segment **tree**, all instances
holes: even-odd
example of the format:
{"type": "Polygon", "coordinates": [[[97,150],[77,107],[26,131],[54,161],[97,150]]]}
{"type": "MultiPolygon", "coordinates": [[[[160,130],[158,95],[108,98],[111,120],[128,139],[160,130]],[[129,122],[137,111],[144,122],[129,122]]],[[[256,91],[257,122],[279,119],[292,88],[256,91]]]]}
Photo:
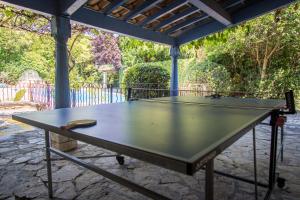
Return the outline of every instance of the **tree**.
{"type": "Polygon", "coordinates": [[[281,50],[285,48],[295,42],[300,42],[299,38],[300,36],[300,13],[291,8],[289,9],[284,9],[278,10],[269,15],[262,17],[257,20],[247,23],[244,28],[246,28],[245,43],[246,51],[248,51],[252,58],[256,63],[260,71],[260,80],[263,81],[267,78],[267,70],[270,66],[273,57],[279,54],[281,50]]]}
{"type": "MultiPolygon", "coordinates": [[[[41,76],[52,83],[54,83],[54,71],[55,67],[54,56],[55,55],[54,42],[50,34],[50,17],[14,8],[8,6],[0,5],[0,24],[2,37],[0,37],[0,57],[4,59],[0,59],[0,71],[10,74],[8,82],[13,83],[17,81],[18,77],[24,70],[29,68],[38,71],[41,76]]],[[[69,63],[70,81],[71,86],[75,86],[77,87],[85,82],[94,81],[98,82],[100,78],[100,73],[92,67],[94,64],[91,51],[91,35],[98,34],[97,30],[89,28],[76,24],[72,24],[72,36],[68,42],[69,63]],[[87,77],[87,74],[92,74],[96,77],[87,77]]]]}
{"type": "MultiPolygon", "coordinates": [[[[244,23],[236,27],[230,28],[224,31],[190,43],[184,46],[192,47],[198,51],[202,51],[197,60],[200,66],[206,63],[215,63],[215,65],[224,66],[231,76],[226,77],[231,84],[230,90],[249,92],[260,97],[271,98],[284,98],[284,92],[290,89],[294,90],[296,98],[300,98],[300,28],[300,11],[296,3],[287,8],[276,11],[244,23]]],[[[193,74],[186,77],[193,77],[196,73],[192,70],[185,74],[193,74]]],[[[207,79],[211,75],[207,74],[203,79],[207,79]]],[[[200,71],[204,69],[199,68],[200,71]]]]}
{"type": "MultiPolygon", "coordinates": [[[[132,38],[121,36],[119,40],[119,43],[122,55],[122,62],[125,67],[131,67],[137,64],[147,63],[152,62],[156,62],[170,60],[170,47],[166,45],[159,44],[151,42],[144,41],[132,38]]],[[[180,49],[181,53],[180,58],[191,58],[195,57],[196,53],[196,48],[195,50],[194,46],[190,45],[191,46],[182,46],[180,49]]]]}
{"type": "Polygon", "coordinates": [[[108,33],[101,33],[93,39],[92,46],[92,50],[95,64],[99,66],[108,64],[112,64],[117,71],[121,66],[121,52],[118,45],[118,38],[112,34],[108,33]]]}

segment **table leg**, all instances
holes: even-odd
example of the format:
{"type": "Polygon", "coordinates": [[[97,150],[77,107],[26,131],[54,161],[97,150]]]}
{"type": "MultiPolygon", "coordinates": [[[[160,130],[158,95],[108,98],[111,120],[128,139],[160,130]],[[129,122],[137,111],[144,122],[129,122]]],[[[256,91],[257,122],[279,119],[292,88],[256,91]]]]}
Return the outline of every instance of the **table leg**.
{"type": "Polygon", "coordinates": [[[52,182],[52,175],[51,164],[50,147],[50,142],[49,131],[45,130],[45,136],[46,152],[47,169],[48,183],[48,194],[49,198],[52,198],[53,197],[52,182]]]}
{"type": "Polygon", "coordinates": [[[272,127],[271,136],[270,159],[269,168],[269,188],[271,191],[274,187],[276,175],[276,161],[277,147],[278,131],[278,127],[275,122],[276,122],[277,118],[277,115],[274,115],[270,117],[274,119],[270,119],[273,121],[276,121],[271,124],[272,127]]]}
{"type": "Polygon", "coordinates": [[[205,176],[205,199],[208,200],[213,200],[214,198],[214,160],[212,159],[206,163],[205,176]]]}
{"type": "Polygon", "coordinates": [[[255,198],[256,200],[258,199],[258,195],[257,180],[257,169],[256,154],[256,137],[255,128],[253,128],[253,151],[254,167],[254,180],[255,194],[255,198]]]}
{"type": "Polygon", "coordinates": [[[284,148],[284,128],[285,127],[281,126],[281,162],[283,162],[283,158],[284,148]]]}

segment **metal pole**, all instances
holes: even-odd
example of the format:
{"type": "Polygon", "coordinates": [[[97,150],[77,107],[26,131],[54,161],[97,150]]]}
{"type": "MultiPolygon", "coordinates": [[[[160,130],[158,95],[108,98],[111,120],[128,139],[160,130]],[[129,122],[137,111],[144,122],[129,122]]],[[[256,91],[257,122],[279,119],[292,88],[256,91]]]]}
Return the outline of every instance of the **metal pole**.
{"type": "Polygon", "coordinates": [[[259,199],[258,198],[258,194],[257,181],[257,169],[256,154],[256,139],[255,126],[253,129],[253,151],[254,167],[254,179],[255,195],[255,200],[259,199]]]}
{"type": "Polygon", "coordinates": [[[127,101],[130,101],[132,97],[132,88],[128,88],[127,91],[127,101]]]}
{"type": "Polygon", "coordinates": [[[135,191],[145,195],[146,196],[156,200],[170,200],[170,198],[164,196],[144,187],[139,185],[136,183],[132,182],[129,180],[121,177],[110,172],[100,168],[92,164],[79,159],[76,157],[65,153],[55,149],[51,148],[51,152],[56,154],[77,164],[88,169],[105,177],[115,182],[125,186],[135,191]]]}
{"type": "Polygon", "coordinates": [[[109,87],[110,87],[110,103],[113,103],[113,86],[111,83],[109,87]]]}
{"type": "Polygon", "coordinates": [[[49,131],[45,130],[45,137],[46,153],[47,170],[48,182],[48,194],[49,198],[52,198],[53,197],[52,180],[52,176],[51,163],[50,146],[50,142],[49,131]]]}
{"type": "Polygon", "coordinates": [[[278,117],[278,112],[274,111],[273,112],[271,115],[271,120],[270,124],[271,126],[271,138],[270,153],[269,172],[269,189],[271,190],[274,188],[276,172],[276,159],[277,145],[278,129],[276,124],[278,117]]]}
{"type": "Polygon", "coordinates": [[[283,158],[284,148],[284,128],[282,124],[281,129],[281,162],[283,162],[283,158]]]}
{"type": "Polygon", "coordinates": [[[208,200],[213,200],[214,198],[214,160],[212,159],[206,163],[205,174],[205,199],[208,200]]]}

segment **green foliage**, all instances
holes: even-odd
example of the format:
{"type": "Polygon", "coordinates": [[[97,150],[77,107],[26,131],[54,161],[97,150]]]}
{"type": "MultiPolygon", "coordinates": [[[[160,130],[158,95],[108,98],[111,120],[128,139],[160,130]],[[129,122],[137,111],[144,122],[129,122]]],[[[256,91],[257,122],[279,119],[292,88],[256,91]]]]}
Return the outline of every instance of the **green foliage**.
{"type": "Polygon", "coordinates": [[[136,66],[128,68],[125,70],[124,75],[122,80],[122,84],[124,84],[127,88],[130,87],[135,87],[140,85],[141,84],[147,84],[154,85],[155,87],[159,86],[161,88],[167,88],[169,84],[170,76],[169,72],[165,69],[159,66],[140,65],[142,66],[136,66]]]}
{"type": "Polygon", "coordinates": [[[21,100],[24,96],[26,92],[26,89],[20,89],[16,94],[14,100],[16,102],[21,100]]]}
{"type": "Polygon", "coordinates": [[[295,92],[295,97],[299,99],[300,97],[300,87],[299,89],[300,83],[300,69],[297,69],[297,71],[289,69],[285,70],[286,69],[275,69],[270,76],[271,77],[263,82],[261,90],[259,92],[262,97],[269,98],[284,98],[284,93],[290,89],[293,88],[297,89],[295,92]]]}
{"type": "Polygon", "coordinates": [[[54,45],[53,41],[51,37],[40,37],[35,34],[22,31],[16,31],[3,28],[0,28],[0,72],[1,72],[7,75],[2,81],[9,84],[15,84],[20,76],[24,71],[28,69],[32,69],[38,72],[41,77],[47,80],[49,79],[50,68],[54,68],[54,45]]]}
{"type": "Polygon", "coordinates": [[[108,84],[112,85],[114,87],[119,87],[119,73],[117,72],[111,72],[109,73],[108,74],[108,78],[107,76],[108,82],[108,84]]]}
{"type": "MultiPolygon", "coordinates": [[[[231,89],[231,83],[230,74],[225,67],[219,64],[207,60],[199,62],[195,59],[178,59],[179,83],[179,84],[183,86],[189,83],[195,83],[204,85],[211,89],[219,91],[226,91],[231,89]]],[[[171,73],[171,60],[166,60],[168,61],[154,62],[141,64],[137,64],[136,67],[141,67],[146,66],[150,68],[153,67],[160,67],[171,73]]]]}
{"type": "MultiPolygon", "coordinates": [[[[261,17],[207,37],[181,46],[181,54],[178,64],[180,85],[185,85],[190,83],[205,84],[210,88],[218,91],[230,90],[250,92],[263,97],[281,98],[283,93],[289,89],[295,90],[296,97],[300,99],[300,11],[296,4],[261,17]]],[[[54,84],[55,62],[55,44],[53,39],[49,34],[49,21],[47,17],[42,17],[27,11],[22,11],[4,6],[0,11],[0,20],[4,28],[0,28],[0,81],[10,84],[16,83],[22,72],[28,69],[36,70],[42,78],[50,83],[54,84]]],[[[142,41],[126,37],[120,36],[118,44],[122,52],[122,65],[127,70],[121,69],[121,78],[124,84],[151,83],[160,84],[160,87],[168,87],[171,64],[169,52],[169,46],[142,41]]],[[[101,74],[94,66],[91,42],[92,37],[102,33],[94,29],[89,29],[88,35],[73,24],[73,33],[68,43],[70,60],[69,64],[70,82],[71,87],[78,88],[85,84],[99,83],[102,79],[101,74]]],[[[110,84],[117,85],[117,74],[110,74],[108,78],[110,84]]]]}
{"type": "Polygon", "coordinates": [[[209,70],[207,75],[208,79],[208,83],[214,91],[221,91],[223,92],[230,91],[230,85],[231,85],[229,73],[228,72],[224,66],[218,66],[214,68],[209,70]]]}
{"type": "Polygon", "coordinates": [[[0,31],[0,72],[5,72],[7,75],[5,80],[2,80],[8,83],[13,83],[14,81],[14,77],[18,77],[22,70],[22,69],[18,68],[15,72],[12,71],[14,71],[12,67],[15,65],[19,65],[19,63],[20,63],[24,53],[25,53],[24,49],[28,49],[29,45],[27,38],[24,38],[22,34],[9,30],[5,30],[1,28],[0,31]]]}
{"type": "MultiPolygon", "coordinates": [[[[49,35],[44,35],[40,36],[35,33],[31,33],[23,31],[10,30],[5,28],[0,28],[0,64],[1,82],[9,84],[16,84],[20,76],[25,70],[30,69],[37,71],[41,77],[49,83],[54,84],[55,76],[55,44],[53,38],[49,35]]],[[[72,55],[70,61],[70,86],[73,88],[77,88],[85,84],[99,83],[101,79],[101,74],[95,67],[92,61],[93,60],[91,50],[91,42],[88,37],[84,36],[76,37],[76,42],[73,46],[71,51],[72,55]]],[[[69,45],[70,47],[75,38],[75,36],[69,40],[69,45]]]]}
{"type": "Polygon", "coordinates": [[[147,42],[127,37],[120,37],[119,41],[120,43],[120,47],[122,54],[122,61],[123,65],[128,66],[132,66],[138,63],[144,63],[156,61],[161,61],[169,59],[169,49],[167,46],[163,45],[155,44],[157,43],[147,42]]]}
{"type": "MultiPolygon", "coordinates": [[[[193,70],[188,71],[194,66],[196,62],[195,59],[178,59],[178,68],[179,74],[178,72],[179,80],[179,81],[181,85],[189,81],[189,74],[192,73],[190,74],[194,73],[193,70]]],[[[136,64],[135,66],[142,66],[146,65],[150,67],[153,67],[158,66],[165,69],[166,70],[171,74],[171,60],[164,60],[166,61],[161,61],[145,63],[136,64]]]]}
{"type": "MultiPolygon", "coordinates": [[[[158,88],[163,89],[167,89],[169,85],[170,76],[169,72],[165,69],[159,66],[153,66],[143,65],[141,66],[136,66],[128,68],[125,70],[124,75],[122,81],[122,87],[125,88],[141,88],[156,89],[158,88]]],[[[146,97],[159,97],[158,92],[154,91],[151,91],[151,92],[141,96],[140,92],[135,90],[134,91],[136,92],[133,92],[132,97],[139,98],[146,97]],[[135,95],[139,94],[139,96],[135,95]]]]}
{"type": "MultiPolygon", "coordinates": [[[[208,89],[210,89],[216,91],[227,91],[231,89],[231,84],[230,75],[226,68],[223,66],[219,64],[207,60],[200,62],[195,61],[197,60],[190,60],[187,65],[183,68],[181,68],[180,73],[186,76],[181,76],[182,80],[182,84],[185,85],[188,83],[196,83],[204,86],[208,89]]],[[[187,60],[184,61],[187,62],[187,60]]]]}
{"type": "MultiPolygon", "coordinates": [[[[170,59],[170,47],[165,45],[149,42],[139,40],[127,37],[120,36],[119,40],[119,44],[122,54],[122,60],[123,66],[128,67],[138,64],[154,62],[160,62],[165,61],[170,59]]],[[[184,46],[180,48],[181,53],[180,58],[191,58],[196,56],[196,52],[194,47],[188,46],[184,46]]]]}
{"type": "Polygon", "coordinates": [[[299,98],[300,84],[300,53],[300,10],[293,5],[286,9],[282,9],[277,11],[250,21],[239,26],[195,42],[188,45],[205,49],[205,62],[210,62],[225,67],[230,76],[226,78],[230,80],[230,90],[248,92],[256,94],[261,97],[266,98],[282,98],[285,91],[292,89],[295,91],[297,99],[299,98]]]}
{"type": "MultiPolygon", "coordinates": [[[[50,17],[28,11],[17,9],[7,6],[2,5],[0,9],[0,19],[1,23],[0,34],[0,74],[1,82],[4,82],[8,84],[16,84],[20,76],[25,70],[30,69],[37,71],[41,77],[49,83],[54,84],[55,64],[55,43],[50,34],[50,17]]],[[[91,29],[78,25],[72,24],[72,36],[68,42],[70,82],[71,87],[79,87],[84,84],[97,83],[101,80],[101,75],[94,66],[91,50],[91,36],[94,35],[99,34],[99,31],[94,30],[88,31],[91,29]]]]}

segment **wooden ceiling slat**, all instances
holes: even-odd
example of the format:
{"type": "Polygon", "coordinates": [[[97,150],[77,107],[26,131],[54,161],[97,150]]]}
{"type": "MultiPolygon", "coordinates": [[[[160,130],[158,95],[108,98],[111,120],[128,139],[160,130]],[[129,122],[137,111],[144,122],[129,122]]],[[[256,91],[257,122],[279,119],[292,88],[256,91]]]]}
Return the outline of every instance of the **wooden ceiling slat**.
{"type": "MultiPolygon", "coordinates": [[[[77,11],[70,15],[71,20],[75,23],[85,24],[88,26],[99,28],[105,30],[135,37],[146,40],[172,45],[180,45],[190,41],[210,34],[214,32],[220,31],[226,28],[226,20],[231,22],[235,25],[256,17],[273,10],[281,8],[297,1],[298,0],[265,0],[261,1],[255,0],[184,0],[187,2],[192,2],[202,8],[202,12],[196,12],[190,15],[184,16],[184,5],[181,9],[167,10],[164,14],[162,10],[176,2],[176,0],[128,0],[124,5],[118,6],[110,10],[110,16],[103,14],[103,10],[112,8],[112,3],[116,3],[123,0],[88,0],[88,2],[84,7],[80,7],[77,11]],[[209,15],[213,16],[216,20],[202,13],[204,8],[209,15]],[[148,21],[145,27],[137,26],[145,21],[148,21]],[[206,4],[197,4],[201,1],[206,4]],[[229,18],[226,17],[228,12],[229,18]],[[158,32],[153,30],[160,30],[158,32]]],[[[3,4],[16,7],[38,13],[49,15],[55,15],[59,16],[63,15],[65,11],[73,5],[76,0],[60,0],[60,4],[55,4],[55,0],[43,0],[43,3],[37,3],[36,0],[0,0],[3,4]]]]}
{"type": "Polygon", "coordinates": [[[169,34],[180,29],[193,24],[202,20],[209,18],[209,16],[207,15],[203,15],[205,16],[200,16],[186,20],[183,22],[171,27],[171,28],[164,32],[167,34],[169,34]]]}
{"type": "Polygon", "coordinates": [[[111,4],[107,6],[103,11],[105,14],[109,14],[119,7],[121,6],[129,0],[123,0],[119,1],[121,0],[116,0],[116,1],[109,3],[111,4]]]}
{"type": "Polygon", "coordinates": [[[154,6],[163,0],[149,0],[131,12],[126,16],[124,18],[125,21],[129,21],[128,20],[135,17],[141,13],[154,6]]]}
{"type": "Polygon", "coordinates": [[[199,9],[195,7],[189,7],[189,8],[182,12],[167,19],[163,20],[156,26],[154,30],[156,31],[164,27],[182,19],[190,15],[196,13],[194,12],[199,12],[199,9]]]}
{"type": "Polygon", "coordinates": [[[186,4],[187,2],[184,0],[178,0],[174,2],[163,8],[155,14],[149,17],[140,24],[140,26],[144,26],[149,23],[150,23],[156,19],[162,16],[167,14],[167,13],[171,12],[180,7],[186,4]]]}

